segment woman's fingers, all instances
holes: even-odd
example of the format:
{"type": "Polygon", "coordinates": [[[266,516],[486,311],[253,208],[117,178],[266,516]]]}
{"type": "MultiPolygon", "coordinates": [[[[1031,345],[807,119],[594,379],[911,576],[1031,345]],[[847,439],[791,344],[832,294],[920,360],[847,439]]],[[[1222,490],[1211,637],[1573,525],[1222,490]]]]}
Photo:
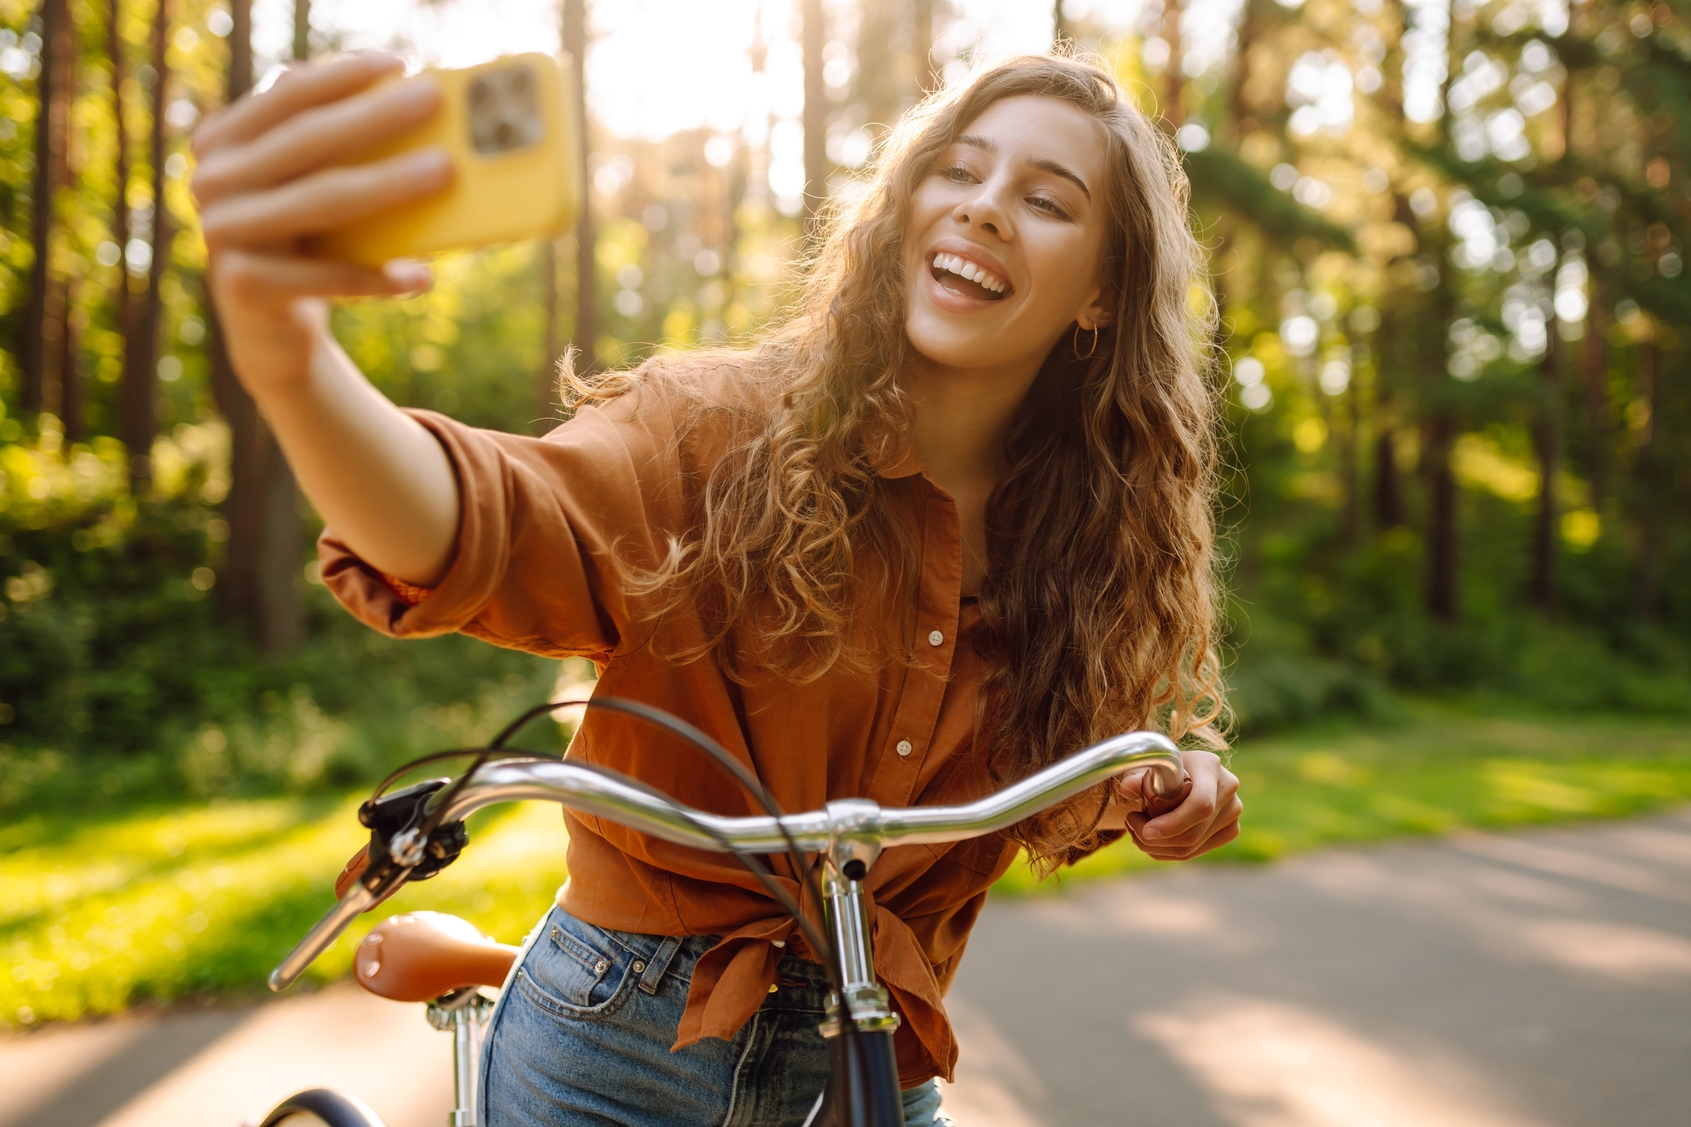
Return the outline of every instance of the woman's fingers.
{"type": "Polygon", "coordinates": [[[286,119],[248,143],[227,145],[205,155],[193,177],[193,192],[203,207],[236,192],[267,188],[370,151],[382,143],[410,132],[438,113],[442,97],[436,83],[424,78],[361,92],[328,104],[308,108],[286,119]]]}
{"type": "Polygon", "coordinates": [[[364,217],[435,194],[450,185],[454,171],[445,151],[432,147],[364,165],[329,169],[307,175],[282,187],[261,193],[236,195],[207,206],[202,213],[202,228],[207,247],[214,253],[233,247],[284,246],[299,238],[336,229],[364,217]]]}
{"type": "Polygon", "coordinates": [[[1239,836],[1240,829],[1239,822],[1235,821],[1216,829],[1201,845],[1181,848],[1141,846],[1142,850],[1153,859],[1164,861],[1183,861],[1190,860],[1228,844],[1239,836]]]}
{"type": "Polygon", "coordinates": [[[432,282],[432,273],[423,264],[402,260],[391,261],[381,271],[335,261],[263,253],[237,249],[220,256],[213,274],[213,286],[247,302],[272,303],[305,297],[395,296],[425,290],[432,282]]]}
{"type": "Polygon", "coordinates": [[[1219,804],[1219,782],[1224,771],[1216,754],[1203,751],[1186,751],[1183,758],[1189,782],[1184,799],[1174,809],[1147,820],[1144,836],[1149,839],[1173,839],[1192,829],[1205,826],[1213,819],[1219,804]]]}
{"type": "Polygon", "coordinates": [[[1128,826],[1142,849],[1154,856],[1170,855],[1180,857],[1194,856],[1214,848],[1219,844],[1215,839],[1226,828],[1237,824],[1242,814],[1242,801],[1235,795],[1217,810],[1215,818],[1206,823],[1174,836],[1147,836],[1145,832],[1146,820],[1143,815],[1128,814],[1127,818],[1128,826]]]}
{"type": "Polygon", "coordinates": [[[1218,847],[1236,836],[1238,820],[1242,813],[1242,804],[1237,796],[1238,779],[1221,764],[1219,757],[1210,752],[1188,751],[1185,758],[1189,784],[1184,800],[1175,809],[1153,818],[1141,812],[1127,815],[1129,828],[1142,849],[1152,856],[1161,859],[1185,859],[1218,847]]]}
{"type": "Polygon", "coordinates": [[[214,150],[252,140],[288,118],[308,108],[345,98],[404,70],[404,61],[395,56],[378,53],[360,53],[313,65],[288,70],[274,86],[262,93],[245,95],[230,107],[208,118],[194,133],[192,147],[196,157],[202,159],[214,150]]]}

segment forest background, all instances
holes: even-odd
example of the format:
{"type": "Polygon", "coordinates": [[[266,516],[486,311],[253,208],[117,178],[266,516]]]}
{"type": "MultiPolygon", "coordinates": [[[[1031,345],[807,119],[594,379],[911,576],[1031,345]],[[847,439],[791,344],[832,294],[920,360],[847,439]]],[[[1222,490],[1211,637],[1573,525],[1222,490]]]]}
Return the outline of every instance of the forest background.
{"type": "MultiPolygon", "coordinates": [[[[571,343],[600,368],[705,343],[746,343],[783,310],[817,209],[852,190],[887,126],[920,97],[995,56],[1064,41],[1102,57],[1182,152],[1222,318],[1214,379],[1227,410],[1227,650],[1241,770],[1262,800],[1232,857],[1265,857],[1322,840],[1641,809],[1691,795],[1691,290],[1683,259],[1691,218],[1691,17],[1678,3],[1437,0],[729,0],[705,7],[654,0],[388,0],[374,4],[249,0],[0,0],[0,868],[0,1025],[120,1008],[136,999],[248,984],[322,906],[321,874],[346,854],[347,795],[412,755],[483,739],[519,709],[592,674],[455,637],[402,645],[370,634],[336,609],[316,575],[317,523],[225,360],[203,286],[204,253],[187,189],[193,124],[294,58],[372,45],[451,64],[555,44],[583,67],[588,210],[569,238],[445,258],[427,296],[337,308],[336,332],[387,395],[485,426],[540,434],[559,420],[553,362],[571,343]]],[[[518,817],[451,903],[504,920],[494,890],[558,879],[557,835],[518,817]]]]}

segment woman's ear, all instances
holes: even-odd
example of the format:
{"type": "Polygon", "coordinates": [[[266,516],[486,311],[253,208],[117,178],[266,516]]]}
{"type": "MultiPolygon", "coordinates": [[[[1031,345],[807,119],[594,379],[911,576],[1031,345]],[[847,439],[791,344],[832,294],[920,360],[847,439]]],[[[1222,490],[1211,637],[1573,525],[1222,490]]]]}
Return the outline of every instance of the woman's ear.
{"type": "Polygon", "coordinates": [[[1115,311],[1114,295],[1109,288],[1101,286],[1076,318],[1077,323],[1084,330],[1090,331],[1107,327],[1112,323],[1115,311]]]}

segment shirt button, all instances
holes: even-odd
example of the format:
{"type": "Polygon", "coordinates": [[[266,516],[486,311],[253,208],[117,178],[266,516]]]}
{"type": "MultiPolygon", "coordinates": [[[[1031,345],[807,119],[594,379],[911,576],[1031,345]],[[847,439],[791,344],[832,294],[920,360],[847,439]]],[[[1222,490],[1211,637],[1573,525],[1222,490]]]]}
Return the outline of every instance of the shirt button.
{"type": "Polygon", "coordinates": [[[913,749],[911,742],[907,740],[901,740],[896,746],[897,753],[902,757],[910,755],[913,749]]]}
{"type": "Polygon", "coordinates": [[[941,645],[944,640],[944,636],[942,632],[938,630],[934,630],[928,636],[928,640],[931,645],[936,647],[941,645]]]}

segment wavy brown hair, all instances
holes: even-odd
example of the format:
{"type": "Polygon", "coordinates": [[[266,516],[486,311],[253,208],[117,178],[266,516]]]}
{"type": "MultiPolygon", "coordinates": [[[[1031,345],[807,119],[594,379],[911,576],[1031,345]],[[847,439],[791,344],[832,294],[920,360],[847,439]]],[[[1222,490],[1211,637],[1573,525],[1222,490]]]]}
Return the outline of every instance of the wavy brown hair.
{"type": "MultiPolygon", "coordinates": [[[[1187,180],[1172,148],[1103,68],[1063,56],[1025,56],[1006,61],[914,108],[888,137],[859,192],[829,216],[795,310],[751,355],[734,358],[767,394],[742,442],[715,465],[696,497],[692,532],[672,542],[666,559],[629,577],[661,614],[685,604],[704,608],[708,636],[692,657],[710,653],[735,677],[750,642],[759,669],[806,680],[834,667],[900,661],[901,646],[852,627],[866,582],[910,590],[914,555],[874,468],[897,449],[909,412],[900,383],[912,350],[904,329],[907,288],[902,254],[912,195],[940,154],[989,104],[1009,96],[1058,98],[1098,120],[1108,151],[1108,233],[1101,264],[1116,310],[1089,356],[1080,356],[1066,336],[1043,364],[1006,443],[1010,470],[987,505],[989,572],[981,598],[991,676],[982,693],[977,740],[997,781],[1021,777],[1111,733],[1154,725],[1178,739],[1223,747],[1224,702],[1214,650],[1217,587],[1214,579],[1215,399],[1203,376],[1213,305],[1200,281],[1201,251],[1188,225],[1187,180]]],[[[1013,835],[1045,869],[1093,845],[1108,793],[1102,788],[1019,826],[1013,835]]],[[[622,372],[587,383],[565,376],[575,400],[614,398],[646,377],[622,372]]]]}

